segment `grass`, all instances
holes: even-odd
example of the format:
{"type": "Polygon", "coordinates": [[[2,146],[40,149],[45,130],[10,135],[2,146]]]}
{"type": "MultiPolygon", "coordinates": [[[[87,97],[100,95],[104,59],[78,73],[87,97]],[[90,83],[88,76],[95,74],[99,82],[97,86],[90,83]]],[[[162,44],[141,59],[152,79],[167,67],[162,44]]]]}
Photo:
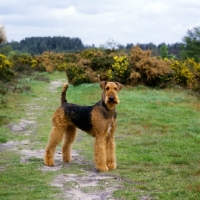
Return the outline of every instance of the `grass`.
{"type": "Polygon", "coordinates": [[[144,87],[126,88],[121,96],[121,104],[118,109],[118,127],[116,139],[117,145],[118,169],[115,173],[135,183],[126,184],[126,193],[119,191],[115,192],[115,195],[128,200],[127,195],[130,195],[130,199],[137,199],[139,193],[143,193],[156,199],[198,199],[200,182],[199,176],[200,150],[200,124],[199,101],[195,96],[187,94],[187,91],[161,90],[151,89],[144,87]]]}
{"type": "MultiPolygon", "coordinates": [[[[142,86],[136,87],[124,87],[119,95],[121,103],[117,107],[118,112],[116,138],[117,169],[107,173],[120,178],[122,189],[114,192],[114,198],[123,199],[144,199],[145,197],[155,199],[190,199],[198,200],[200,195],[200,107],[200,103],[199,99],[188,91],[184,90],[167,89],[163,90],[152,89],[142,86]]],[[[0,143],[6,142],[12,140],[23,140],[28,138],[31,142],[30,149],[44,149],[46,144],[51,124],[51,117],[54,110],[58,107],[60,102],[58,93],[51,93],[48,88],[48,82],[34,79],[30,79],[29,82],[31,89],[25,93],[7,96],[9,100],[6,107],[1,107],[1,115],[7,117],[6,121],[16,122],[23,118],[26,118],[26,110],[27,104],[32,105],[37,105],[45,108],[44,110],[36,109],[32,111],[34,116],[36,116],[37,124],[36,132],[30,137],[26,136],[22,133],[14,133],[10,131],[8,127],[4,125],[0,127],[0,143]]],[[[37,169],[44,164],[41,159],[31,159],[29,163],[20,163],[20,156],[19,152],[7,151],[1,151],[0,147],[0,199],[54,199],[54,194],[59,192],[48,184],[57,173],[69,173],[69,167],[58,172],[48,172],[44,173],[37,169]]],[[[98,84],[83,84],[76,87],[70,86],[67,93],[67,98],[69,101],[83,105],[93,104],[98,101],[101,95],[101,91],[98,84]]],[[[90,166],[93,165],[93,138],[84,133],[81,133],[81,142],[74,143],[74,149],[79,149],[88,161],[90,166]]],[[[61,79],[65,79],[65,75],[59,72],[51,74],[39,74],[47,78],[51,81],[61,79]]],[[[80,167],[86,167],[71,163],[73,173],[80,173],[80,167]]],[[[58,91],[62,90],[60,85],[58,91]]]]}
{"type": "Polygon", "coordinates": [[[6,170],[2,172],[1,171],[0,177],[1,175],[0,189],[1,187],[0,198],[3,199],[10,199],[8,200],[15,199],[53,199],[52,196],[49,196],[48,193],[54,194],[59,192],[57,190],[53,188],[52,187],[50,192],[48,192],[49,188],[48,184],[46,183],[51,181],[50,176],[46,176],[43,172],[42,174],[39,170],[37,170],[39,164],[36,162],[31,162],[27,164],[24,164],[20,163],[20,159],[19,155],[8,152],[6,152],[1,155],[4,159],[5,160],[0,159],[1,166],[6,166],[6,170]]]}

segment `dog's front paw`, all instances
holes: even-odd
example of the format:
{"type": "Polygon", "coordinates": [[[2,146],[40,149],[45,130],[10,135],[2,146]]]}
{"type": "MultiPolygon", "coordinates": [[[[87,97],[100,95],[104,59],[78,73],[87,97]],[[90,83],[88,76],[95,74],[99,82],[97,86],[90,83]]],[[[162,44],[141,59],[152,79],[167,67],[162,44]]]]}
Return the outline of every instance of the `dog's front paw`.
{"type": "Polygon", "coordinates": [[[107,166],[109,169],[110,170],[116,169],[116,163],[107,163],[107,166]]]}
{"type": "Polygon", "coordinates": [[[52,167],[54,166],[54,161],[52,160],[44,160],[44,165],[52,167]]]}
{"type": "Polygon", "coordinates": [[[96,167],[97,171],[100,172],[107,172],[108,171],[108,167],[106,166],[104,167],[96,167]]]}
{"type": "Polygon", "coordinates": [[[63,162],[68,163],[66,162],[71,162],[71,158],[64,158],[63,156],[63,162]]]}

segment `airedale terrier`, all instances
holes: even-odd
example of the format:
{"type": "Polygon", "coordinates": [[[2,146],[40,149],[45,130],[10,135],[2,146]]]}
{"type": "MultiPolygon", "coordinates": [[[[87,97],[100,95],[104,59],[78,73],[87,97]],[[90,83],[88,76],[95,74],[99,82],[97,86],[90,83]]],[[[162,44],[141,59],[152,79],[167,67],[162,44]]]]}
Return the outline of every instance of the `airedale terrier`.
{"type": "Polygon", "coordinates": [[[117,168],[116,167],[115,144],[114,138],[114,134],[116,127],[116,105],[120,102],[118,96],[118,92],[122,89],[122,85],[117,82],[109,82],[103,81],[99,83],[103,91],[101,100],[92,106],[82,106],[73,104],[67,102],[66,97],[66,91],[68,87],[67,82],[63,85],[61,97],[61,105],[55,112],[52,119],[52,128],[49,139],[46,149],[44,159],[44,164],[48,166],[54,166],[54,155],[56,147],[63,139],[62,150],[62,156],[64,162],[71,162],[71,150],[73,142],[75,141],[77,128],[78,128],[86,132],[92,136],[95,137],[94,150],[95,165],[97,170],[103,172],[117,168]]]}

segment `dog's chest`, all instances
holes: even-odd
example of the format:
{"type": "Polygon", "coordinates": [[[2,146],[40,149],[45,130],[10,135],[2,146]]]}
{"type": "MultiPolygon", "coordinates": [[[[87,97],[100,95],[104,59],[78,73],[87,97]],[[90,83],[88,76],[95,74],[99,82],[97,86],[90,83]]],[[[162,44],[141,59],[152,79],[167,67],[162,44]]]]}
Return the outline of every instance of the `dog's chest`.
{"type": "Polygon", "coordinates": [[[107,134],[110,135],[112,130],[112,123],[109,123],[108,125],[107,134]]]}

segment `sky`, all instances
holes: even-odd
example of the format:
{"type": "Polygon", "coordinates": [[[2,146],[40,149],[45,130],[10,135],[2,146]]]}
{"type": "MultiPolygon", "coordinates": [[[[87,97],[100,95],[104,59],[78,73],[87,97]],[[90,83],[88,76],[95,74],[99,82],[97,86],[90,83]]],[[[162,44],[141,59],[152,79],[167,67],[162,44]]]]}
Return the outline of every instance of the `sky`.
{"type": "Polygon", "coordinates": [[[125,45],[129,43],[137,44],[138,43],[142,44],[153,43],[157,45],[162,43],[171,44],[178,42],[182,42],[183,37],[187,35],[187,31],[200,26],[200,0],[97,0],[41,0],[0,0],[0,23],[5,26],[8,41],[19,41],[28,37],[45,36],[64,36],[73,38],[77,37],[81,39],[84,45],[93,45],[97,46],[105,44],[109,41],[114,41],[115,43],[125,45]]]}

